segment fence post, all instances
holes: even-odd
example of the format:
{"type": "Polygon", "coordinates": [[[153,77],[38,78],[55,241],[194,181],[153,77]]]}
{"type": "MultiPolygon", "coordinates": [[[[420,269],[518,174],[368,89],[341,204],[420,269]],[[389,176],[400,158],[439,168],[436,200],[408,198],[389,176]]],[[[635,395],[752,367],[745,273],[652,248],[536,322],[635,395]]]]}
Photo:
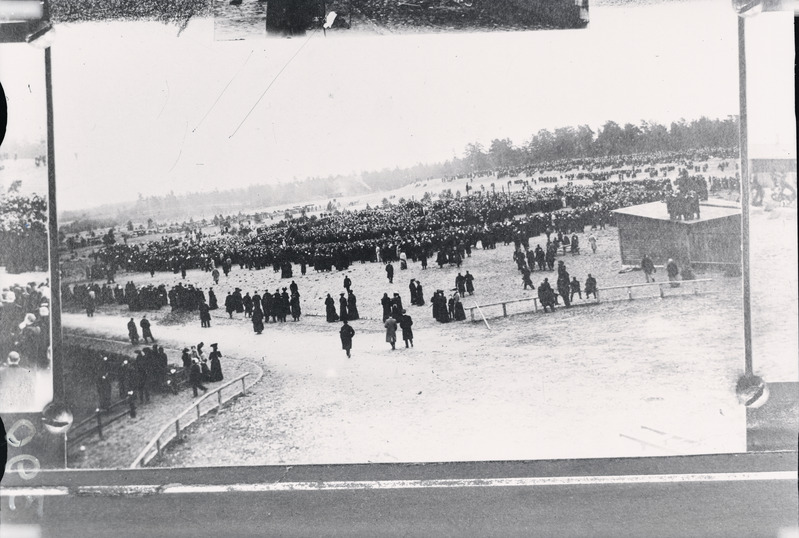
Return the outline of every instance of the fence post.
{"type": "Polygon", "coordinates": [[[534,310],[536,312],[538,311],[537,298],[533,298],[534,310]]]}
{"type": "Polygon", "coordinates": [[[222,403],[221,389],[217,391],[218,401],[219,406],[221,407],[222,403]]]}
{"type": "Polygon", "coordinates": [[[659,292],[661,300],[663,297],[664,299],[664,293],[662,283],[659,283],[659,292]]]}
{"type": "Polygon", "coordinates": [[[156,447],[157,453],[160,457],[161,451],[161,447],[160,438],[156,439],[156,447]]]}
{"type": "Polygon", "coordinates": [[[631,287],[627,287],[628,295],[628,299],[631,300],[632,300],[632,296],[631,287]]]}
{"type": "Polygon", "coordinates": [[[245,382],[246,380],[246,376],[245,376],[241,378],[242,384],[242,395],[246,395],[246,386],[245,382]]]}
{"type": "Polygon", "coordinates": [[[128,395],[129,403],[130,412],[129,410],[130,416],[132,418],[136,418],[136,410],[134,393],[129,391],[128,395]]]}
{"type": "Polygon", "coordinates": [[[180,433],[180,428],[179,419],[176,419],[175,423],[176,431],[176,437],[179,437],[180,433]]]}
{"type": "Polygon", "coordinates": [[[597,288],[595,296],[597,304],[600,303],[600,290],[597,288]]]}
{"type": "Polygon", "coordinates": [[[201,416],[199,404],[199,401],[195,407],[195,408],[197,412],[197,416],[198,420],[199,420],[201,416]]]}
{"type": "Polygon", "coordinates": [[[103,439],[102,426],[101,413],[100,408],[96,409],[96,418],[98,426],[98,433],[101,440],[103,439]]]}
{"type": "Polygon", "coordinates": [[[507,317],[507,314],[506,303],[502,303],[503,315],[503,317],[507,317]]]}
{"type": "Polygon", "coordinates": [[[473,322],[475,321],[474,314],[474,308],[470,308],[470,314],[472,323],[473,322]]]}

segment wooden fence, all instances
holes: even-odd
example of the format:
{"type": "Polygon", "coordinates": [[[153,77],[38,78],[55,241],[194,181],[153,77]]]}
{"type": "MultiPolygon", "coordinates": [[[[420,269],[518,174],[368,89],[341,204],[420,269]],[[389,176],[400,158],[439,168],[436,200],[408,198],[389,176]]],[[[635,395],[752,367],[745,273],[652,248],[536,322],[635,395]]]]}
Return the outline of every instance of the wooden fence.
{"type": "MultiPolygon", "coordinates": [[[[635,300],[633,290],[658,287],[658,295],[641,296],[637,298],[663,298],[667,296],[666,290],[673,290],[678,288],[682,290],[689,289],[692,294],[697,295],[702,293],[701,284],[714,281],[711,279],[695,279],[697,280],[677,281],[678,287],[672,287],[670,281],[662,282],[640,283],[598,288],[596,298],[587,303],[580,304],[597,304],[601,302],[610,302],[620,300],[635,300]],[[625,290],[624,297],[620,298],[602,298],[606,296],[617,290],[625,290]]],[[[527,298],[516,299],[500,302],[469,307],[471,322],[483,321],[488,317],[507,317],[511,315],[539,311],[539,304],[538,297],[525,297],[527,298]],[[533,309],[527,309],[510,313],[508,311],[508,305],[513,305],[518,303],[532,303],[533,309]],[[487,309],[501,305],[502,315],[485,316],[480,309],[487,309]],[[481,318],[475,318],[475,309],[481,314],[481,318]]],[[[684,292],[677,295],[685,295],[684,292]]]]}
{"type": "Polygon", "coordinates": [[[221,406],[241,394],[246,394],[245,378],[252,374],[246,373],[205,394],[201,397],[174,419],[164,426],[145,447],[136,458],[130,467],[135,468],[147,465],[152,459],[161,454],[171,441],[179,437],[181,431],[198,420],[203,415],[221,406]],[[235,385],[235,392],[228,391],[229,397],[223,400],[222,391],[235,385]],[[203,409],[203,404],[207,402],[211,403],[203,409]],[[237,383],[241,384],[240,389],[237,383]],[[217,398],[212,398],[215,394],[217,398]]]}
{"type": "Polygon", "coordinates": [[[136,418],[135,393],[129,392],[127,397],[113,404],[105,409],[96,409],[94,413],[90,416],[73,426],[67,434],[67,443],[68,447],[72,447],[82,440],[95,434],[98,434],[100,439],[103,439],[103,428],[107,427],[118,420],[128,415],[132,418],[136,418]]]}

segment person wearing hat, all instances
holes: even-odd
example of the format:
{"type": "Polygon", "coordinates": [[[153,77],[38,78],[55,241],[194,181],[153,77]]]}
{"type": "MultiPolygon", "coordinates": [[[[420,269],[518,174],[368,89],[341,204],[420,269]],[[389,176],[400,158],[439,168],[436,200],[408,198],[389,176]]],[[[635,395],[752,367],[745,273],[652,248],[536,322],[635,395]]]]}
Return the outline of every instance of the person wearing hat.
{"type": "Polygon", "coordinates": [[[343,283],[344,288],[349,292],[352,282],[348,275],[345,275],[345,277],[343,283]]]}
{"type": "Polygon", "coordinates": [[[184,347],[182,351],[182,355],[181,358],[184,369],[188,370],[191,366],[192,358],[189,352],[189,348],[185,347],[184,347]]]}
{"type": "Polygon", "coordinates": [[[340,335],[340,339],[342,344],[342,349],[346,351],[347,358],[351,357],[352,341],[353,337],[355,333],[354,329],[349,325],[346,319],[343,319],[343,324],[339,331],[340,335]]]}
{"type": "Polygon", "coordinates": [[[326,314],[326,322],[335,322],[339,320],[335,307],[335,301],[328,292],[325,300],[326,314]]]}
{"type": "Polygon", "coordinates": [[[154,338],[152,334],[150,326],[150,322],[147,318],[145,313],[140,322],[140,326],[142,330],[142,336],[144,343],[148,343],[148,338],[153,342],[155,342],[154,338]]]}
{"type": "Polygon", "coordinates": [[[406,348],[411,347],[413,347],[413,333],[412,329],[413,321],[410,315],[408,315],[404,309],[399,324],[402,331],[402,336],[405,343],[406,348]]]}
{"type": "Polygon", "coordinates": [[[386,264],[385,268],[387,276],[389,283],[393,283],[394,272],[394,268],[392,264],[390,262],[386,264]]]}
{"type": "Polygon", "coordinates": [[[210,370],[210,374],[209,381],[214,382],[222,381],[224,378],[222,372],[221,363],[220,359],[222,354],[218,349],[218,343],[212,343],[211,346],[213,350],[209,356],[211,365],[210,370]]]}
{"type": "Polygon", "coordinates": [[[140,403],[149,402],[150,398],[149,389],[149,385],[151,374],[151,370],[149,362],[149,352],[147,357],[143,356],[141,350],[136,350],[135,362],[134,365],[135,383],[133,385],[138,393],[140,403]]]}
{"type": "Polygon", "coordinates": [[[385,322],[387,318],[391,315],[391,310],[392,302],[387,293],[383,293],[385,294],[381,300],[381,304],[383,309],[383,321],[385,322]]]}

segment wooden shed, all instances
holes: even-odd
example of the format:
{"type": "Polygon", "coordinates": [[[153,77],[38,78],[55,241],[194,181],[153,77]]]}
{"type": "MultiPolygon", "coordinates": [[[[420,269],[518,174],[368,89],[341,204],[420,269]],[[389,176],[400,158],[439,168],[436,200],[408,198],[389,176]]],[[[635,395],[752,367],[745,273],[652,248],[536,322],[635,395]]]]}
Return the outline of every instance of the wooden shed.
{"type": "Polygon", "coordinates": [[[644,255],[648,253],[656,265],[664,265],[670,257],[682,264],[689,262],[696,267],[708,267],[727,268],[741,265],[741,210],[739,205],[728,201],[711,199],[700,204],[700,218],[687,221],[670,219],[664,202],[655,202],[614,210],[618,230],[622,265],[639,265],[644,255]]]}

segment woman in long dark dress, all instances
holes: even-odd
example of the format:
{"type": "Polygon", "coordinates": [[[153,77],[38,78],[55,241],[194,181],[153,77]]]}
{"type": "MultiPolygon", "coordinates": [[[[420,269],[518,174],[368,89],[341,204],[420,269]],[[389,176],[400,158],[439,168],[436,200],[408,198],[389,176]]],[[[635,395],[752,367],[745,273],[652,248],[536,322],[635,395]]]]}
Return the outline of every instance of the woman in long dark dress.
{"type": "Polygon", "coordinates": [[[295,292],[292,296],[290,300],[290,308],[293,321],[299,321],[301,314],[300,297],[299,293],[295,292]]]}
{"type": "Polygon", "coordinates": [[[263,314],[260,307],[253,310],[251,321],[252,321],[253,329],[256,334],[260,335],[264,329],[263,314]]]}
{"type": "Polygon", "coordinates": [[[338,316],[336,312],[334,299],[328,293],[325,301],[326,311],[326,318],[327,322],[334,322],[338,321],[338,316]]]}
{"type": "Polygon", "coordinates": [[[213,290],[213,288],[210,288],[208,295],[209,301],[209,310],[213,310],[218,309],[218,304],[216,296],[213,290]]]}
{"type": "Polygon", "coordinates": [[[348,319],[351,320],[355,320],[359,319],[359,315],[357,307],[357,301],[356,297],[350,289],[347,299],[348,319]]]}
{"type": "Polygon", "coordinates": [[[213,349],[210,355],[210,361],[211,365],[210,372],[210,381],[214,382],[223,381],[223,376],[221,366],[220,357],[222,356],[221,352],[217,348],[217,344],[215,343],[210,345],[213,349]]]}

